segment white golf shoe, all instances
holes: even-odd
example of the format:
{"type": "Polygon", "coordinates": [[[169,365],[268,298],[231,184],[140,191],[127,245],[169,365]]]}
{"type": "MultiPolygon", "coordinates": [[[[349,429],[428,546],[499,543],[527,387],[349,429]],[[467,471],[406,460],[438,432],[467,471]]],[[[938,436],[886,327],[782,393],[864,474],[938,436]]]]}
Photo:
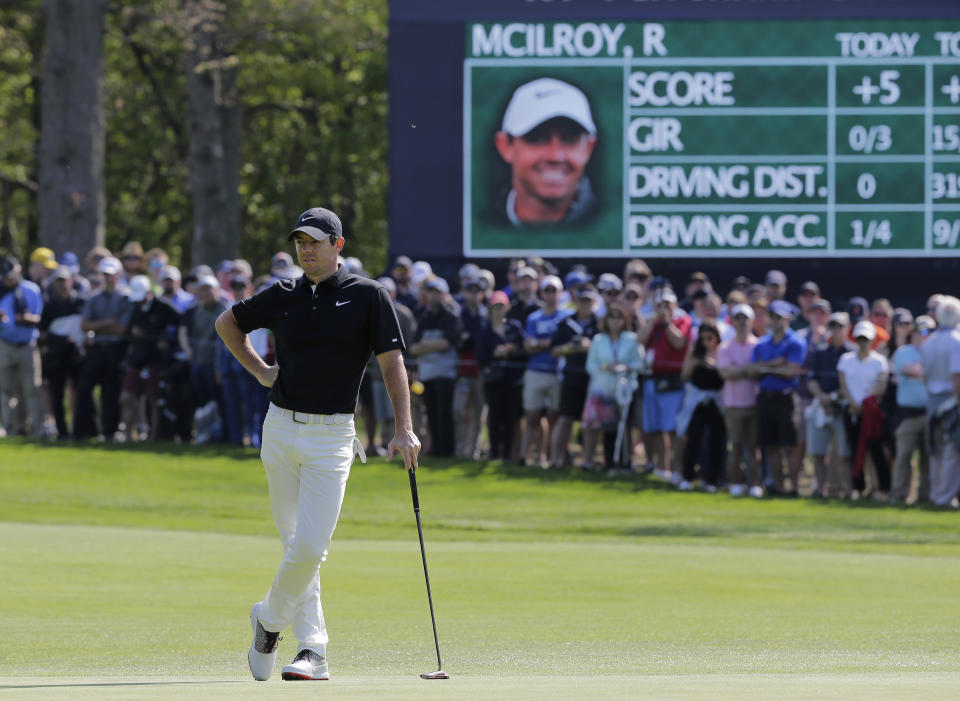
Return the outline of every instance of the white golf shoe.
{"type": "Polygon", "coordinates": [[[258,602],[251,609],[250,618],[253,634],[253,640],[248,655],[248,662],[253,678],[259,681],[265,681],[271,676],[277,654],[278,643],[280,639],[279,633],[266,631],[259,622],[258,615],[262,602],[258,602]]]}
{"type": "Polygon", "coordinates": [[[282,680],[330,680],[327,659],[310,649],[302,649],[298,653],[291,664],[285,666],[282,671],[282,680]]]}

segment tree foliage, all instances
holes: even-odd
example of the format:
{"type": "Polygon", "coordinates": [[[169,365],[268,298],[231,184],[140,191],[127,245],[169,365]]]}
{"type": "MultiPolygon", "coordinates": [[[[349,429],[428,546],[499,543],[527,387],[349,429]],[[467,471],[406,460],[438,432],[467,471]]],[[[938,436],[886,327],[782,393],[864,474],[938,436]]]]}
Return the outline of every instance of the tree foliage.
{"type": "MultiPolygon", "coordinates": [[[[386,72],[387,0],[237,0],[227,3],[226,23],[220,35],[222,54],[235,64],[243,117],[240,183],[239,252],[263,272],[272,253],[288,247],[285,236],[297,215],[308,207],[322,205],[341,213],[348,241],[347,254],[359,256],[370,270],[378,271],[386,262],[387,115],[386,72]]],[[[114,0],[108,13],[105,40],[105,104],[107,131],[105,174],[107,246],[115,250],[131,239],[167,249],[174,262],[190,263],[194,213],[189,184],[186,81],[186,30],[183,0],[114,0]]],[[[9,220],[7,233],[21,252],[36,244],[36,201],[27,184],[36,181],[37,85],[42,39],[41,0],[19,0],[0,8],[0,89],[0,182],[8,183],[9,198],[0,198],[0,225],[9,220]]]]}

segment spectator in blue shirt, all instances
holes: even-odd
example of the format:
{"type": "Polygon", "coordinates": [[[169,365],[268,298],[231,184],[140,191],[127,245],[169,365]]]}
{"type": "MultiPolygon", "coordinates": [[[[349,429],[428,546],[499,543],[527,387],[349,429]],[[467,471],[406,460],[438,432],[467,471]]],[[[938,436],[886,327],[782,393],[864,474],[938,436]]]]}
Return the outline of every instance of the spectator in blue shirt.
{"type": "Polygon", "coordinates": [[[929,501],[930,482],[929,463],[925,438],[926,420],[925,414],[928,397],[924,381],[921,350],[923,343],[937,325],[931,317],[924,315],[912,320],[897,323],[908,323],[912,327],[908,343],[897,348],[892,358],[892,368],[897,378],[896,389],[896,454],[894,463],[892,484],[889,499],[892,504],[902,503],[908,495],[911,478],[911,459],[914,453],[919,451],[917,502],[929,501]]]}
{"type": "Polygon", "coordinates": [[[790,472],[790,496],[795,496],[797,491],[798,467],[797,463],[789,461],[790,448],[797,443],[796,430],[792,419],[794,394],[806,355],[806,343],[789,328],[794,313],[792,305],[779,298],[769,305],[770,333],[764,336],[755,346],[752,354],[753,372],[758,378],[759,392],[757,402],[758,428],[758,442],[766,449],[774,493],[784,493],[784,474],[790,472]]]}
{"type": "Polygon", "coordinates": [[[3,430],[9,435],[22,434],[26,429],[19,424],[17,412],[13,408],[12,400],[19,394],[19,399],[24,400],[31,422],[32,434],[39,437],[45,436],[45,412],[42,391],[39,350],[37,344],[39,333],[38,327],[43,309],[42,291],[38,285],[23,278],[22,268],[18,260],[12,257],[0,259],[0,404],[0,418],[3,430]]]}
{"type": "Polygon", "coordinates": [[[538,456],[532,464],[545,461],[545,456],[541,456],[541,411],[547,410],[549,429],[552,433],[559,409],[561,383],[558,374],[558,359],[551,352],[552,338],[558,326],[571,312],[559,308],[559,297],[564,288],[561,280],[556,275],[547,275],[541,281],[539,287],[544,306],[529,315],[526,321],[524,348],[530,357],[524,377],[523,404],[526,422],[522,442],[520,460],[526,463],[531,446],[538,456]]]}

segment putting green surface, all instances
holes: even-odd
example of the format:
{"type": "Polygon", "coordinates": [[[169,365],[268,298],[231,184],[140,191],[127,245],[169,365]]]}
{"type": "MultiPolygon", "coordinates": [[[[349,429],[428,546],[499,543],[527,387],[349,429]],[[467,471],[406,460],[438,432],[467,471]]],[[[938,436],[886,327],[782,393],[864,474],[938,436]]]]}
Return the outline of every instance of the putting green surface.
{"type": "MultiPolygon", "coordinates": [[[[447,465],[421,471],[421,503],[444,668],[454,677],[448,681],[421,681],[417,675],[437,668],[421,562],[405,476],[397,468],[377,463],[354,468],[340,530],[324,567],[324,600],[330,643],[331,682],[306,684],[248,680],[249,606],[263,596],[281,556],[271,529],[263,478],[254,455],[169,454],[2,443],[0,449],[0,503],[8,520],[0,522],[0,613],[6,640],[0,648],[0,699],[191,699],[303,698],[321,693],[340,699],[791,698],[955,698],[960,676],[957,646],[960,600],[960,543],[957,513],[790,501],[744,501],[718,495],[678,494],[633,478],[612,482],[523,472],[509,476],[501,466],[447,465]]],[[[280,644],[278,667],[293,657],[297,643],[288,636],[280,644]]]]}

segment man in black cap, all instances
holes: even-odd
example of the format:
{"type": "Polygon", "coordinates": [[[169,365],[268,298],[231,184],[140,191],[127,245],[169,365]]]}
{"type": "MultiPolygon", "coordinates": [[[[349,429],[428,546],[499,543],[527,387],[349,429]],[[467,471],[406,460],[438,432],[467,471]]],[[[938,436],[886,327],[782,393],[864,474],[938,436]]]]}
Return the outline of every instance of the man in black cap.
{"type": "Polygon", "coordinates": [[[217,330],[232,353],[263,385],[272,387],[269,410],[264,423],[261,455],[267,476],[274,519],[284,545],[284,557],[267,596],[250,610],[254,639],[247,656],[254,679],[265,680],[272,674],[280,631],[292,624],[299,652],[282,673],[284,680],[320,680],[330,678],[326,658],[327,635],[320,600],[320,568],[336,525],[353,456],[366,460],[353,423],[361,378],[371,351],[377,355],[396,418],[395,434],[388,446],[388,460],[399,451],[408,470],[416,469],[420,443],[412,430],[407,379],[402,357],[404,341],[390,295],[380,283],[348,272],[337,260],[344,245],[341,222],[335,213],[323,208],[314,208],[302,213],[287,240],[294,240],[303,276],[295,281],[279,281],[221,314],[216,323],[217,330]],[[269,365],[254,351],[246,334],[261,327],[272,330],[276,345],[276,364],[269,365]]]}

